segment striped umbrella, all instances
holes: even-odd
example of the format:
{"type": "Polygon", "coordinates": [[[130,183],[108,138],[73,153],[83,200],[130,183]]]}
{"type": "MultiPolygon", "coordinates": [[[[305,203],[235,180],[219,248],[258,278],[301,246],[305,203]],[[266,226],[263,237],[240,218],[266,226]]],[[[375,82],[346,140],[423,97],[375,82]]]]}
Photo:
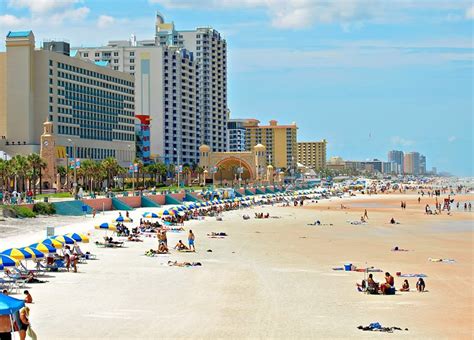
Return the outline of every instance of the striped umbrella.
{"type": "Polygon", "coordinates": [[[108,223],[102,223],[101,225],[97,226],[95,226],[95,229],[109,230],[116,231],[117,229],[116,227],[108,223]]]}
{"type": "Polygon", "coordinates": [[[17,266],[19,261],[16,259],[4,254],[0,254],[0,268],[2,269],[6,267],[13,267],[17,266]]]}
{"type": "Polygon", "coordinates": [[[28,252],[22,249],[16,248],[11,248],[6,250],[1,253],[2,254],[6,255],[16,260],[22,260],[32,258],[32,255],[28,252]]]}
{"type": "Polygon", "coordinates": [[[41,252],[45,254],[54,253],[56,253],[56,248],[49,244],[41,243],[34,243],[29,246],[30,248],[34,248],[41,252]]]}
{"type": "Polygon", "coordinates": [[[89,243],[89,237],[83,234],[75,233],[71,233],[66,235],[67,236],[71,238],[77,242],[88,243],[89,243]]]}
{"type": "Polygon", "coordinates": [[[129,222],[133,221],[131,219],[127,217],[120,216],[116,218],[113,222],[115,221],[116,222],[129,222]]]}
{"type": "Polygon", "coordinates": [[[159,218],[158,214],[150,212],[145,212],[142,216],[145,218],[159,218]]]}
{"type": "Polygon", "coordinates": [[[60,236],[53,236],[50,238],[60,242],[64,244],[74,244],[75,242],[76,241],[72,238],[68,236],[64,235],[60,236]]]}
{"type": "Polygon", "coordinates": [[[44,240],[43,239],[42,243],[51,245],[52,246],[57,249],[60,249],[64,247],[64,243],[63,243],[58,240],[50,238],[48,238],[44,240]]]}
{"type": "Polygon", "coordinates": [[[23,247],[25,248],[19,248],[31,254],[31,258],[34,259],[44,258],[45,255],[42,252],[35,248],[27,247],[23,247]]]}

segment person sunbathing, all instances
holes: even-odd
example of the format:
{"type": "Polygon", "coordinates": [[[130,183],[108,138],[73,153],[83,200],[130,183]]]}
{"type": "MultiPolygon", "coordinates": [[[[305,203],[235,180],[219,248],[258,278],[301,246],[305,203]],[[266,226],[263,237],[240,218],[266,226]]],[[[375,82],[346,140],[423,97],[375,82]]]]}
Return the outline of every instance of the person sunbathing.
{"type": "Polygon", "coordinates": [[[189,249],[180,239],[176,245],[175,245],[174,249],[176,249],[180,251],[186,250],[190,250],[189,249]]]}
{"type": "Polygon", "coordinates": [[[409,289],[409,284],[407,279],[405,279],[401,289],[399,290],[402,291],[407,292],[411,289],[409,289]]]}
{"type": "Polygon", "coordinates": [[[143,240],[142,240],[137,237],[130,236],[126,239],[129,241],[136,242],[143,242],[143,240]]]}
{"type": "Polygon", "coordinates": [[[390,221],[390,224],[396,224],[397,223],[393,217],[392,217],[390,221]]]}
{"type": "Polygon", "coordinates": [[[197,266],[201,266],[203,265],[199,262],[182,262],[172,261],[168,261],[168,265],[171,266],[186,267],[197,266]]]}
{"type": "Polygon", "coordinates": [[[212,232],[211,234],[207,234],[207,236],[229,236],[224,232],[212,232]]]}

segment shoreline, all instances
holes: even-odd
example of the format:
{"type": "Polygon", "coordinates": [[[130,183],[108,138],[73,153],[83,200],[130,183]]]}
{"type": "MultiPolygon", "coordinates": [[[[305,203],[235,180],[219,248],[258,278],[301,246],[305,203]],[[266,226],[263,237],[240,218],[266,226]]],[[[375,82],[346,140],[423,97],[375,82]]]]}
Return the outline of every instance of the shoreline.
{"type": "MultiPolygon", "coordinates": [[[[97,249],[93,242],[103,236],[103,232],[92,229],[94,225],[110,221],[118,212],[107,212],[94,218],[87,217],[57,229],[56,234],[91,231],[91,243],[80,246],[98,255],[99,259],[79,266],[79,273],[51,273],[46,284],[30,285],[35,302],[31,307],[33,328],[41,338],[58,339],[63,338],[65,325],[80,324],[84,327],[67,327],[69,338],[151,338],[156,337],[221,338],[290,337],[312,338],[371,337],[372,333],[359,331],[356,327],[378,321],[384,326],[396,326],[410,330],[387,335],[415,338],[424,337],[438,338],[443,337],[470,338],[472,334],[472,234],[472,215],[466,212],[465,219],[455,219],[449,216],[426,216],[408,203],[408,211],[388,210],[400,216],[402,224],[390,226],[385,210],[368,209],[369,223],[363,226],[347,224],[348,219],[360,217],[363,208],[337,209],[345,199],[334,198],[296,207],[265,206],[248,208],[224,213],[222,222],[208,217],[203,221],[185,222],[185,230],[192,229],[196,236],[197,253],[178,253],[172,250],[170,255],[148,258],[143,255],[146,250],[157,245],[157,239],[143,238],[144,242],[127,242],[124,249],[97,249]],[[363,268],[366,263],[391,272],[422,272],[427,274],[427,293],[398,293],[394,296],[371,296],[356,292],[355,283],[363,279],[365,273],[332,271],[332,268],[349,262],[363,268]],[[190,268],[169,267],[165,264],[169,260],[202,262],[203,266],[190,268]],[[224,239],[211,239],[205,235],[212,231],[225,231],[229,236],[224,239]],[[428,257],[454,258],[457,262],[450,264],[429,262],[428,257]],[[459,231],[447,228],[444,224],[454,222],[469,226],[459,231]],[[258,220],[253,218],[254,212],[269,212],[273,218],[258,220]],[[307,226],[317,218],[334,226],[307,226]],[[58,311],[58,305],[53,301],[68,301],[66,309],[58,311]],[[389,250],[396,245],[411,251],[397,253],[389,250]],[[252,218],[246,222],[241,218],[247,212],[252,218]]],[[[44,231],[34,232],[0,239],[1,250],[10,246],[24,246],[38,240],[44,231]]],[[[169,244],[174,245],[178,239],[187,239],[185,233],[168,233],[169,244]]],[[[347,200],[347,204],[371,201],[357,196],[347,200]]],[[[143,208],[130,212],[134,220],[144,211],[153,209],[143,208]]],[[[400,288],[402,280],[395,276],[396,287],[400,288]]],[[[375,273],[376,280],[380,281],[383,273],[375,273]]],[[[414,195],[404,195],[409,202],[414,195]]],[[[409,279],[412,288],[416,281],[409,279]]],[[[377,196],[376,202],[385,202],[377,196]]]]}

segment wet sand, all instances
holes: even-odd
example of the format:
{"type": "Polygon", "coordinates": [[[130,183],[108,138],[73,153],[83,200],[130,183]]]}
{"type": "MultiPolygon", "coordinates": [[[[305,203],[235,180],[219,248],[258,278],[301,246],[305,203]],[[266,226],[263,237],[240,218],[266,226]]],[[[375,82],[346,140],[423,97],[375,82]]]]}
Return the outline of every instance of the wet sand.
{"type": "MultiPolygon", "coordinates": [[[[127,242],[125,249],[101,249],[92,244],[81,247],[96,254],[99,259],[79,267],[80,273],[51,273],[47,284],[30,284],[35,303],[31,307],[32,323],[40,338],[53,339],[73,338],[79,339],[218,338],[329,338],[366,337],[453,338],[471,339],[473,335],[473,227],[471,214],[462,212],[449,216],[425,216],[423,203],[415,207],[416,196],[404,195],[408,210],[386,207],[400,201],[396,194],[322,201],[302,207],[259,207],[226,213],[222,222],[210,219],[185,223],[186,232],[190,227],[196,234],[197,253],[178,253],[152,258],[143,256],[144,251],[157,245],[156,239],[145,238],[143,243],[127,242]],[[426,273],[427,293],[410,292],[387,296],[367,295],[357,292],[355,284],[364,278],[364,273],[333,271],[331,267],[338,267],[350,262],[360,267],[373,266],[394,273],[426,273]],[[355,327],[377,321],[384,325],[410,329],[390,334],[362,332],[355,327]],[[365,209],[358,204],[373,202],[384,206],[376,208],[368,205],[369,221],[368,225],[350,225],[346,220],[358,220],[365,209]],[[203,267],[183,268],[165,266],[168,260],[200,261],[203,267]],[[246,212],[253,217],[254,212],[268,212],[276,218],[243,221],[242,216],[246,212]],[[453,258],[457,261],[453,264],[428,262],[429,257],[453,258]],[[230,235],[224,239],[212,239],[205,235],[213,231],[222,231],[230,235]],[[334,226],[307,226],[317,219],[334,226]],[[407,252],[391,252],[391,247],[397,246],[411,250],[407,252]],[[387,223],[392,216],[402,224],[394,225],[387,223]],[[341,201],[350,208],[340,211],[341,201]]],[[[100,240],[104,232],[91,229],[94,225],[111,219],[117,212],[76,221],[71,226],[58,229],[57,233],[73,231],[91,232],[93,240],[100,240]]],[[[0,248],[25,245],[44,237],[44,231],[0,239],[0,248]]],[[[187,240],[185,233],[168,233],[169,244],[174,245],[178,239],[187,240]]],[[[145,209],[138,209],[131,214],[136,220],[145,209]]],[[[383,281],[383,273],[374,273],[376,280],[383,281]]],[[[403,279],[395,277],[396,287],[400,288],[403,279]]],[[[409,279],[411,287],[415,288],[416,279],[409,279]]]]}

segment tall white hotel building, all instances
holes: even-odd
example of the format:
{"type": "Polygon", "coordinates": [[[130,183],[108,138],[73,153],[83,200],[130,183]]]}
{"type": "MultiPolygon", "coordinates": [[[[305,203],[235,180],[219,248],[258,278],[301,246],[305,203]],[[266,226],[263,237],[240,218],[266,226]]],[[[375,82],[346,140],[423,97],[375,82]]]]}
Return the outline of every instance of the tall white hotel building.
{"type": "Polygon", "coordinates": [[[159,158],[166,163],[198,164],[199,154],[198,147],[202,144],[208,144],[214,152],[226,151],[227,145],[226,141],[228,113],[227,104],[227,69],[226,42],[215,29],[207,27],[201,27],[188,31],[176,31],[173,23],[165,23],[162,14],[156,13],[155,38],[150,40],[137,40],[133,34],[130,40],[110,41],[107,46],[97,47],[76,47],[78,57],[96,61],[106,61],[112,69],[126,72],[135,76],[135,109],[137,115],[149,115],[151,120],[150,124],[150,146],[152,158],[159,158]]]}

